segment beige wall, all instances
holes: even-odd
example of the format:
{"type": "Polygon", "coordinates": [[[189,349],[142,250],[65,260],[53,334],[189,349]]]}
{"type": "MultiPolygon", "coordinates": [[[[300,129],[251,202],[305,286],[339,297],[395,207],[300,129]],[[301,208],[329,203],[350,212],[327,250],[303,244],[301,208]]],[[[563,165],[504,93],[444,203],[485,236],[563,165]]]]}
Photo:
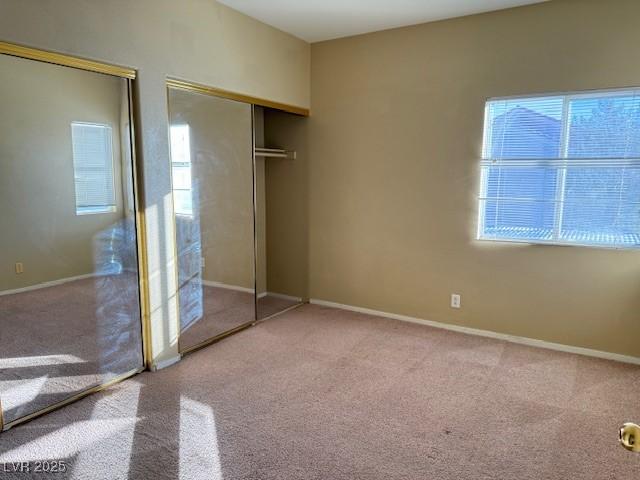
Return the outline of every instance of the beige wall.
{"type": "Polygon", "coordinates": [[[2,210],[0,217],[0,290],[10,290],[94,272],[96,268],[94,257],[94,236],[121,218],[123,214],[123,205],[120,160],[121,153],[120,140],[121,100],[126,87],[125,81],[118,78],[6,56],[0,56],[0,104],[2,108],[0,119],[0,203],[2,210]],[[76,215],[71,126],[73,121],[107,124],[112,127],[114,162],[114,180],[117,208],[116,212],[90,215],[76,215]],[[23,262],[24,274],[15,274],[15,262],[23,262]]]}
{"type": "Polygon", "coordinates": [[[640,63],[638,59],[640,1],[559,0],[537,5],[315,44],[312,48],[312,116],[310,120],[310,281],[311,297],[432,320],[640,357],[640,252],[574,247],[481,243],[475,240],[484,100],[496,96],[640,85],[640,63]],[[462,294],[462,309],[449,308],[450,293],[462,294]]]}
{"type": "Polygon", "coordinates": [[[265,161],[266,245],[268,291],[307,299],[309,295],[308,285],[309,273],[309,187],[308,118],[302,117],[271,109],[265,109],[264,129],[266,145],[271,148],[280,148],[296,151],[296,160],[288,159],[270,158],[265,161]]]}
{"type": "Polygon", "coordinates": [[[155,363],[174,358],[177,354],[177,340],[178,330],[171,200],[169,149],[167,130],[166,76],[170,75],[275,101],[307,107],[309,103],[310,48],[307,43],[236,12],[211,0],[112,0],[108,1],[72,0],[3,0],[0,4],[0,40],[14,42],[138,68],[137,88],[140,149],[138,154],[143,163],[143,183],[149,256],[150,307],[152,328],[152,353],[155,363]]]}
{"type": "MultiPolygon", "coordinates": [[[[129,66],[137,69],[144,84],[153,77],[158,88],[167,75],[283,103],[305,107],[310,105],[309,80],[310,55],[308,43],[233,10],[212,0],[111,0],[107,2],[88,0],[3,0],[0,6],[0,40],[18,42],[33,46],[129,66]]],[[[145,96],[154,93],[146,91],[145,96]]]]}

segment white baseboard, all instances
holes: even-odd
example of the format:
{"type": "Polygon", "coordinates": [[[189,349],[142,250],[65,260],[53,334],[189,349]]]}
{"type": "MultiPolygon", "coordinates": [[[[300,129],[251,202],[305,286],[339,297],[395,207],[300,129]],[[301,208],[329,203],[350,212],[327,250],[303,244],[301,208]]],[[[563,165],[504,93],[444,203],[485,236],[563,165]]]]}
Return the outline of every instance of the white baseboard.
{"type": "Polygon", "coordinates": [[[267,296],[269,292],[262,292],[261,294],[260,292],[257,296],[258,299],[263,298],[267,296]]]}
{"type": "Polygon", "coordinates": [[[302,302],[302,298],[301,297],[291,296],[289,295],[272,292],[265,292],[264,296],[270,296],[276,298],[297,302],[302,302]]]}
{"type": "Polygon", "coordinates": [[[640,365],[640,358],[631,356],[567,345],[549,342],[541,340],[466,327],[438,322],[397,314],[360,307],[348,305],[317,299],[310,299],[310,303],[316,305],[340,309],[377,316],[439,328],[472,335],[485,337],[507,341],[513,343],[559,351],[638,365],[640,365]]]}
{"type": "Polygon", "coordinates": [[[244,292],[253,294],[254,290],[250,288],[239,286],[212,281],[206,280],[202,280],[202,285],[213,287],[226,289],[244,292]]]}
{"type": "Polygon", "coordinates": [[[55,286],[60,285],[74,281],[79,280],[90,278],[96,276],[95,272],[94,273],[86,274],[54,280],[16,289],[0,291],[0,296],[9,295],[27,292],[55,286]]]}
{"type": "Polygon", "coordinates": [[[181,355],[178,355],[173,357],[153,363],[151,367],[152,372],[153,371],[157,371],[168,367],[180,361],[181,359],[181,355]]]}

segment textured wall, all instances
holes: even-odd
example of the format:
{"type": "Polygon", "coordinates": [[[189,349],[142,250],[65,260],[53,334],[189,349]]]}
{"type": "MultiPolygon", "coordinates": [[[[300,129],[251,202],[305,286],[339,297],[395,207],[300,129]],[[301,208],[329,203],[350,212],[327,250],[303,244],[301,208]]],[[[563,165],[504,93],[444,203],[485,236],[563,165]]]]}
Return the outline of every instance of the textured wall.
{"type": "Polygon", "coordinates": [[[630,355],[640,356],[640,253],[589,248],[479,242],[475,240],[484,103],[487,97],[639,85],[640,62],[634,60],[640,40],[640,1],[559,0],[548,3],[325,42],[312,45],[312,116],[310,120],[310,281],[311,297],[449,323],[630,355]],[[454,292],[462,294],[462,309],[449,308],[449,295],[454,292]]]}
{"type": "Polygon", "coordinates": [[[265,142],[267,147],[295,150],[298,156],[295,160],[289,159],[269,158],[265,160],[266,220],[266,233],[267,279],[268,291],[303,298],[309,298],[308,282],[309,274],[309,190],[308,176],[309,168],[308,118],[265,108],[264,122],[265,142]]]}

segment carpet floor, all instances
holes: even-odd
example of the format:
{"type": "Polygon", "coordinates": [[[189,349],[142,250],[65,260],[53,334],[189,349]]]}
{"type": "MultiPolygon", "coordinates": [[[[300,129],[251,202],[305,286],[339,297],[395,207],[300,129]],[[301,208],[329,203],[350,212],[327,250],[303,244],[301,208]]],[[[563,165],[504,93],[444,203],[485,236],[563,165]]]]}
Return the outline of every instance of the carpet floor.
{"type": "MultiPolygon", "coordinates": [[[[251,293],[217,287],[202,285],[202,317],[181,332],[180,339],[181,351],[200,343],[239,326],[255,320],[256,314],[255,295],[251,293]]],[[[257,309],[259,318],[264,318],[279,312],[296,304],[296,302],[268,294],[258,299],[257,309]]]]}
{"type": "MultiPolygon", "coordinates": [[[[156,373],[145,373],[48,415],[0,434],[0,467],[8,462],[65,461],[65,474],[46,474],[41,478],[108,479],[316,479],[321,480],[381,479],[506,480],[639,478],[640,456],[623,450],[617,443],[617,428],[625,421],[640,419],[640,367],[546,350],[307,304],[190,355],[176,365],[156,373]]],[[[27,475],[0,471],[0,477],[24,479],[27,475]]]]}
{"type": "MultiPolygon", "coordinates": [[[[131,273],[122,275],[88,278],[26,292],[0,296],[0,398],[4,407],[4,419],[8,422],[42,409],[82,391],[103,383],[114,377],[142,366],[142,360],[137,277],[131,273]]],[[[181,335],[181,345],[189,347],[255,319],[254,294],[213,287],[203,286],[204,316],[181,335]]],[[[259,299],[258,307],[262,318],[285,309],[295,303],[287,300],[269,295],[259,299]]]]}

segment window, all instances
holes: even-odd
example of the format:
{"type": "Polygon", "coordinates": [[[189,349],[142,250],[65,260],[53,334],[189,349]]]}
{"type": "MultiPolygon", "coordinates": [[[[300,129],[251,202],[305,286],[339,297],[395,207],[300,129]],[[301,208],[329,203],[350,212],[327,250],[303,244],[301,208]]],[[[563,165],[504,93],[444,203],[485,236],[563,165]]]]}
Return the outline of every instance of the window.
{"type": "Polygon", "coordinates": [[[112,138],[112,128],[107,125],[73,122],[71,125],[76,204],[76,214],[79,215],[115,212],[116,208],[115,203],[112,138]]]}
{"type": "Polygon", "coordinates": [[[170,130],[172,177],[175,214],[180,215],[193,216],[192,188],[191,167],[190,138],[190,134],[189,125],[171,125],[170,130]]]}
{"type": "Polygon", "coordinates": [[[640,89],[524,98],[494,99],[486,103],[478,233],[479,239],[631,248],[640,246],[640,89]]]}

